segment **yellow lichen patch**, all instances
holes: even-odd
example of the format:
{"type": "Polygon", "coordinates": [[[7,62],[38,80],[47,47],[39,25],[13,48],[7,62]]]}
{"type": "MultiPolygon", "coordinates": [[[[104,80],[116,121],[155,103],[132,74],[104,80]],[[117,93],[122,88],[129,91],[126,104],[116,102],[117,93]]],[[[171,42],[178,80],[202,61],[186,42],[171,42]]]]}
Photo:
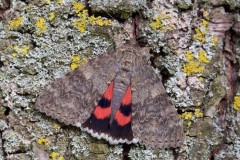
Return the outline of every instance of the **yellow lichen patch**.
{"type": "Polygon", "coordinates": [[[187,73],[187,75],[190,75],[194,73],[200,73],[205,70],[205,67],[200,65],[202,64],[201,63],[197,61],[193,60],[188,62],[184,64],[183,65],[183,72],[187,73]]]}
{"type": "Polygon", "coordinates": [[[235,96],[234,98],[233,109],[237,111],[240,111],[240,96],[235,96]]]}
{"type": "Polygon", "coordinates": [[[17,55],[17,53],[15,52],[11,54],[13,55],[11,56],[16,57],[17,55]]]}
{"type": "Polygon", "coordinates": [[[198,58],[200,62],[207,63],[211,62],[210,61],[207,57],[205,52],[203,51],[205,50],[200,49],[198,57],[199,55],[199,58],[198,58]]]}
{"type": "Polygon", "coordinates": [[[76,2],[74,2],[72,3],[75,13],[78,13],[84,9],[84,5],[82,3],[76,2]]]}
{"type": "Polygon", "coordinates": [[[203,17],[208,20],[209,20],[209,13],[205,10],[203,10],[203,17]]]}
{"type": "Polygon", "coordinates": [[[187,122],[187,127],[190,127],[192,123],[190,120],[187,122]]]}
{"type": "Polygon", "coordinates": [[[51,2],[51,0],[45,0],[46,5],[47,4],[50,4],[51,2]]]}
{"type": "Polygon", "coordinates": [[[200,28],[195,28],[195,34],[193,36],[194,39],[199,41],[203,43],[205,42],[205,33],[200,30],[200,28]]]}
{"type": "Polygon", "coordinates": [[[195,109],[195,110],[194,114],[196,118],[202,118],[203,116],[203,114],[200,109],[195,109]]]}
{"type": "Polygon", "coordinates": [[[190,112],[184,112],[184,113],[180,115],[180,118],[187,120],[193,119],[192,118],[192,113],[190,112]]]}
{"type": "Polygon", "coordinates": [[[157,30],[166,31],[171,29],[172,27],[170,26],[169,28],[169,25],[164,25],[163,21],[164,22],[165,21],[169,21],[170,19],[170,18],[167,14],[163,13],[162,13],[155,19],[156,20],[150,23],[151,28],[155,31],[157,30]]]}
{"type": "Polygon", "coordinates": [[[87,58],[83,57],[82,57],[79,55],[73,55],[72,58],[72,62],[70,66],[71,69],[74,70],[78,67],[86,63],[87,62],[87,58]]]}
{"type": "Polygon", "coordinates": [[[218,38],[215,36],[213,36],[213,44],[215,44],[216,45],[218,41],[218,38]]]}
{"type": "Polygon", "coordinates": [[[103,19],[103,18],[99,16],[97,17],[91,16],[87,18],[89,19],[88,20],[90,24],[94,25],[105,26],[103,25],[107,26],[112,24],[112,21],[108,19],[103,19]]]}
{"type": "Polygon", "coordinates": [[[187,62],[183,64],[183,68],[182,71],[186,73],[188,74],[186,75],[190,75],[196,73],[200,73],[205,70],[205,67],[201,64],[204,63],[209,63],[210,61],[207,57],[205,51],[201,49],[198,54],[198,59],[196,59],[193,55],[193,54],[188,51],[185,54],[185,56],[187,60],[187,62]]]}
{"type": "Polygon", "coordinates": [[[202,20],[202,25],[205,27],[207,27],[209,23],[209,22],[203,19],[202,20]]]}
{"type": "MultiPolygon", "coordinates": [[[[199,81],[202,82],[204,82],[204,78],[203,77],[199,77],[199,81]]],[[[200,106],[202,104],[199,102],[197,102],[201,104],[197,105],[196,103],[196,106],[200,106]]]]}
{"type": "Polygon", "coordinates": [[[41,35],[43,32],[47,30],[47,27],[45,23],[45,19],[43,17],[39,17],[36,23],[36,25],[37,35],[41,35]]]}
{"type": "Polygon", "coordinates": [[[12,53],[13,57],[14,55],[17,56],[16,53],[20,54],[24,54],[24,55],[28,54],[30,48],[29,45],[24,45],[21,47],[20,47],[16,45],[15,46],[11,46],[11,49],[12,47],[15,51],[16,52],[12,53]]]}
{"type": "Polygon", "coordinates": [[[96,20],[96,24],[100,25],[98,26],[103,26],[104,24],[103,19],[102,21],[101,17],[97,17],[96,20]]]}
{"type": "Polygon", "coordinates": [[[89,18],[88,11],[85,9],[83,10],[76,15],[79,17],[79,18],[88,20],[89,18]]]}
{"type": "Polygon", "coordinates": [[[99,17],[90,16],[89,18],[88,12],[85,8],[84,10],[84,5],[80,3],[76,2],[73,2],[72,4],[75,11],[75,12],[79,18],[79,19],[73,22],[73,24],[81,33],[84,32],[89,24],[93,25],[106,26],[111,25],[112,23],[112,21],[108,19],[98,16],[99,17]]]}
{"type": "Polygon", "coordinates": [[[40,145],[46,145],[47,144],[47,140],[44,138],[39,138],[37,143],[40,145]]]}
{"type": "Polygon", "coordinates": [[[74,21],[73,26],[74,24],[75,28],[76,26],[80,33],[81,31],[81,33],[84,32],[86,29],[87,23],[85,19],[81,19],[81,20],[74,21]]]}
{"type": "Polygon", "coordinates": [[[51,153],[49,158],[51,159],[49,160],[64,160],[63,156],[62,156],[57,152],[53,152],[51,153]]]}
{"type": "Polygon", "coordinates": [[[112,21],[109,19],[102,19],[103,23],[103,25],[107,26],[112,25],[112,21]]]}
{"type": "Polygon", "coordinates": [[[18,27],[22,24],[23,16],[21,16],[15,19],[10,21],[9,24],[8,28],[11,30],[12,30],[18,27]]]}
{"type": "Polygon", "coordinates": [[[50,12],[49,15],[49,20],[52,21],[55,17],[55,12],[50,12]]]}
{"type": "Polygon", "coordinates": [[[188,61],[195,59],[194,58],[193,54],[188,51],[185,53],[185,55],[188,61]]]}
{"type": "Polygon", "coordinates": [[[63,1],[64,0],[56,0],[57,3],[61,5],[63,1]]]}

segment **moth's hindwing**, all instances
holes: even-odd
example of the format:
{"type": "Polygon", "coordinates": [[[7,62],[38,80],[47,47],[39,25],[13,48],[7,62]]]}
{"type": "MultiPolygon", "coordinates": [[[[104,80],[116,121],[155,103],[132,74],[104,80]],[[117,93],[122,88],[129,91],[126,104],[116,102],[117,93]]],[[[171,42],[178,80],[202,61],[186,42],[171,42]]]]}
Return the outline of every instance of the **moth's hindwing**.
{"type": "Polygon", "coordinates": [[[122,99],[121,104],[119,108],[116,112],[115,116],[110,126],[109,134],[111,138],[112,143],[136,143],[137,141],[137,139],[133,137],[132,128],[132,100],[131,89],[131,85],[129,85],[122,99]]]}
{"type": "Polygon", "coordinates": [[[106,135],[109,129],[109,125],[111,113],[111,104],[113,93],[114,81],[112,81],[110,85],[109,85],[107,89],[98,103],[98,104],[93,111],[90,117],[81,125],[83,129],[87,131],[95,137],[104,136],[106,135]]]}

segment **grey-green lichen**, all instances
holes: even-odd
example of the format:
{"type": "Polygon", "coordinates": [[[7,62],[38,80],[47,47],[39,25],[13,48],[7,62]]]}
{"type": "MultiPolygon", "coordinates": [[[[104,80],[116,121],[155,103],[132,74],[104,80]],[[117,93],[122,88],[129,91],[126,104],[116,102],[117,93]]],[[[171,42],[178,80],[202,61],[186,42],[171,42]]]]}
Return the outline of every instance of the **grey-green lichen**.
{"type": "Polygon", "coordinates": [[[0,131],[2,131],[8,128],[9,128],[9,127],[6,121],[5,120],[1,120],[0,118],[0,131]]]}
{"type": "Polygon", "coordinates": [[[71,153],[77,157],[79,158],[84,156],[85,157],[89,156],[89,150],[85,140],[83,139],[87,139],[87,136],[89,136],[83,133],[83,135],[81,136],[75,136],[71,137],[70,136],[71,140],[70,144],[72,148],[71,153]]]}
{"type": "Polygon", "coordinates": [[[28,141],[30,140],[24,139],[23,135],[18,134],[20,133],[14,132],[15,131],[8,129],[10,130],[5,130],[2,134],[2,138],[4,141],[3,148],[4,146],[4,151],[8,154],[10,154],[16,152],[23,152],[30,149],[29,146],[30,148],[30,143],[32,142],[28,141]]]}
{"type": "Polygon", "coordinates": [[[134,160],[149,160],[156,159],[157,157],[156,153],[155,155],[154,152],[151,150],[146,150],[142,149],[140,150],[137,148],[132,148],[130,152],[129,153],[129,157],[134,160]]]}
{"type": "Polygon", "coordinates": [[[110,152],[106,158],[108,160],[116,160],[121,159],[121,158],[123,154],[123,150],[122,145],[113,145],[115,146],[111,146],[110,151],[110,152]]]}
{"type": "Polygon", "coordinates": [[[188,9],[193,6],[193,2],[190,0],[176,0],[176,2],[177,6],[181,9],[185,9],[184,10],[188,9]]]}
{"type": "Polygon", "coordinates": [[[116,16],[121,18],[122,19],[127,19],[134,13],[138,11],[147,7],[147,1],[145,0],[134,0],[130,1],[126,0],[115,1],[109,0],[96,0],[94,1],[88,1],[91,3],[89,3],[93,10],[93,11],[97,12],[101,12],[106,13],[113,16],[114,17],[116,16]]]}

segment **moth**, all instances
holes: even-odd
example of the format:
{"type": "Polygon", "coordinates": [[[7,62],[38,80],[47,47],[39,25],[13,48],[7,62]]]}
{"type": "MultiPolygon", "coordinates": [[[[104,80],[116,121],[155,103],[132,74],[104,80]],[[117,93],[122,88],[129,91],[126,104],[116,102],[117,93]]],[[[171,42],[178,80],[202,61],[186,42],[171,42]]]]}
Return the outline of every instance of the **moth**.
{"type": "Polygon", "coordinates": [[[149,53],[144,52],[141,48],[134,45],[127,44],[113,51],[102,55],[94,59],[89,60],[87,63],[58,79],[50,85],[45,88],[36,101],[36,108],[41,112],[68,125],[76,126],[89,133],[94,137],[107,140],[110,144],[128,143],[139,143],[154,149],[161,148],[180,147],[183,143],[185,138],[181,121],[175,109],[164,88],[160,78],[158,77],[149,63],[149,53]]]}

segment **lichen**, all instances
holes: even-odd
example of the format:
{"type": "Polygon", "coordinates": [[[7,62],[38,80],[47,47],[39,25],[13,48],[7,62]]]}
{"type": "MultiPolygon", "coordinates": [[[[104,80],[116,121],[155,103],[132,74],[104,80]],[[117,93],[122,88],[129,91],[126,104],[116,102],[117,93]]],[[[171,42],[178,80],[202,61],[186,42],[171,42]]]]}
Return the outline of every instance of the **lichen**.
{"type": "Polygon", "coordinates": [[[196,118],[202,118],[203,116],[203,114],[200,109],[195,109],[194,114],[196,118]]]}
{"type": "Polygon", "coordinates": [[[204,19],[202,19],[202,25],[205,27],[207,27],[209,23],[209,22],[204,19]]]}
{"type": "Polygon", "coordinates": [[[51,0],[45,0],[46,5],[47,4],[50,4],[51,2],[51,0]]]}
{"type": "Polygon", "coordinates": [[[53,152],[51,153],[49,158],[51,159],[49,160],[64,160],[63,156],[62,156],[57,152],[53,152]]]}
{"type": "Polygon", "coordinates": [[[183,67],[182,71],[186,73],[188,74],[186,75],[190,75],[203,72],[205,69],[205,68],[203,64],[205,63],[205,64],[210,62],[210,61],[206,55],[206,53],[202,50],[204,49],[200,49],[200,50],[198,54],[198,58],[194,58],[193,54],[191,54],[188,50],[185,54],[185,56],[188,62],[184,63],[183,66],[183,67]]]}
{"type": "Polygon", "coordinates": [[[96,17],[93,15],[89,17],[88,12],[85,8],[84,10],[84,5],[78,2],[73,2],[72,4],[75,12],[79,18],[79,19],[74,21],[73,24],[79,31],[79,32],[83,33],[86,29],[87,26],[91,24],[92,25],[104,26],[108,26],[112,24],[112,21],[108,19],[101,17],[100,16],[96,17]]]}
{"type": "Polygon", "coordinates": [[[45,23],[45,19],[43,17],[39,17],[35,25],[36,27],[36,31],[37,35],[41,35],[43,33],[47,30],[47,27],[45,23]]]}
{"type": "Polygon", "coordinates": [[[185,112],[181,114],[180,113],[180,118],[184,120],[184,124],[187,126],[186,130],[186,134],[189,135],[191,131],[190,125],[191,127],[194,121],[195,123],[197,117],[198,118],[202,118],[203,116],[203,114],[199,108],[197,108],[193,111],[195,112],[185,112]]]}
{"type": "Polygon", "coordinates": [[[216,37],[214,34],[213,39],[212,41],[215,46],[218,42],[218,40],[217,35],[216,37]]]}
{"type": "Polygon", "coordinates": [[[168,30],[172,30],[172,28],[171,24],[167,25],[165,24],[168,23],[169,23],[170,19],[170,18],[167,14],[163,13],[161,13],[161,14],[157,16],[157,17],[154,21],[150,23],[150,25],[154,31],[159,30],[164,31],[164,32],[168,30]]]}
{"type": "Polygon", "coordinates": [[[63,2],[63,0],[56,0],[57,3],[61,5],[63,2]]]}
{"type": "Polygon", "coordinates": [[[187,120],[192,119],[192,112],[185,112],[181,114],[180,117],[181,118],[187,120]]]}
{"type": "Polygon", "coordinates": [[[140,150],[136,148],[132,148],[130,151],[128,156],[130,156],[128,157],[134,160],[149,160],[156,159],[157,157],[156,153],[155,155],[154,152],[152,150],[148,150],[140,149],[140,150]]]}
{"type": "Polygon", "coordinates": [[[195,34],[193,35],[193,39],[200,41],[202,43],[204,43],[206,40],[206,35],[208,32],[208,26],[209,22],[207,20],[203,19],[202,20],[201,27],[199,27],[195,28],[195,34]]]}
{"type": "Polygon", "coordinates": [[[42,137],[38,139],[37,143],[40,145],[46,145],[47,144],[47,140],[44,138],[42,137]]]}
{"type": "Polygon", "coordinates": [[[21,25],[23,20],[23,16],[19,16],[19,17],[15,19],[10,21],[9,24],[8,28],[11,30],[15,29],[21,25]]]}
{"type": "Polygon", "coordinates": [[[88,145],[86,144],[86,140],[88,139],[86,134],[84,133],[80,136],[74,136],[70,137],[71,139],[71,140],[70,144],[72,149],[71,148],[71,153],[77,157],[82,157],[82,156],[86,157],[89,156],[90,153],[88,145]]]}
{"type": "Polygon", "coordinates": [[[121,154],[123,154],[123,150],[122,145],[115,145],[110,147],[110,152],[106,158],[106,160],[118,160],[122,158],[120,157],[124,156],[121,154]]]}
{"type": "Polygon", "coordinates": [[[200,73],[205,70],[204,66],[201,66],[201,63],[197,61],[193,60],[195,61],[190,61],[184,64],[183,65],[183,70],[182,68],[183,72],[187,73],[187,75],[190,75],[196,73],[200,73]]]}
{"type": "Polygon", "coordinates": [[[72,58],[72,62],[70,68],[71,66],[71,70],[74,70],[78,67],[86,63],[87,62],[87,58],[83,57],[80,55],[73,55],[72,58]]]}
{"type": "Polygon", "coordinates": [[[16,57],[18,54],[23,54],[24,55],[28,54],[30,49],[29,45],[25,45],[21,46],[13,45],[15,46],[10,46],[10,48],[14,49],[15,52],[12,53],[12,56],[16,57]]]}
{"type": "Polygon", "coordinates": [[[199,28],[195,28],[195,34],[193,36],[194,39],[199,41],[203,43],[205,42],[205,35],[206,35],[205,31],[203,31],[199,28]]]}
{"type": "Polygon", "coordinates": [[[233,109],[236,111],[240,111],[240,96],[235,96],[234,99],[233,105],[233,109]]]}
{"type": "Polygon", "coordinates": [[[49,20],[52,21],[55,17],[55,12],[50,12],[49,15],[49,20]]]}
{"type": "Polygon", "coordinates": [[[8,128],[9,128],[9,127],[6,121],[1,119],[0,120],[0,131],[2,131],[8,128]]]}
{"type": "Polygon", "coordinates": [[[25,151],[29,149],[30,145],[30,141],[29,141],[25,139],[24,138],[24,137],[15,131],[11,130],[5,130],[2,134],[2,138],[4,141],[3,147],[6,153],[9,154],[16,152],[25,150],[25,151]]]}
{"type": "Polygon", "coordinates": [[[210,61],[206,55],[206,54],[203,49],[200,49],[198,57],[199,61],[200,62],[205,63],[209,63],[210,61]]]}
{"type": "Polygon", "coordinates": [[[84,9],[84,5],[82,3],[76,2],[74,2],[72,3],[75,13],[77,13],[77,14],[84,9]]]}
{"type": "Polygon", "coordinates": [[[89,5],[92,6],[91,9],[96,12],[101,13],[112,15],[113,15],[119,18],[126,20],[134,13],[138,12],[138,11],[147,7],[147,1],[145,0],[130,0],[132,1],[126,0],[117,1],[101,0],[96,0],[92,1],[89,1],[89,5]]]}

